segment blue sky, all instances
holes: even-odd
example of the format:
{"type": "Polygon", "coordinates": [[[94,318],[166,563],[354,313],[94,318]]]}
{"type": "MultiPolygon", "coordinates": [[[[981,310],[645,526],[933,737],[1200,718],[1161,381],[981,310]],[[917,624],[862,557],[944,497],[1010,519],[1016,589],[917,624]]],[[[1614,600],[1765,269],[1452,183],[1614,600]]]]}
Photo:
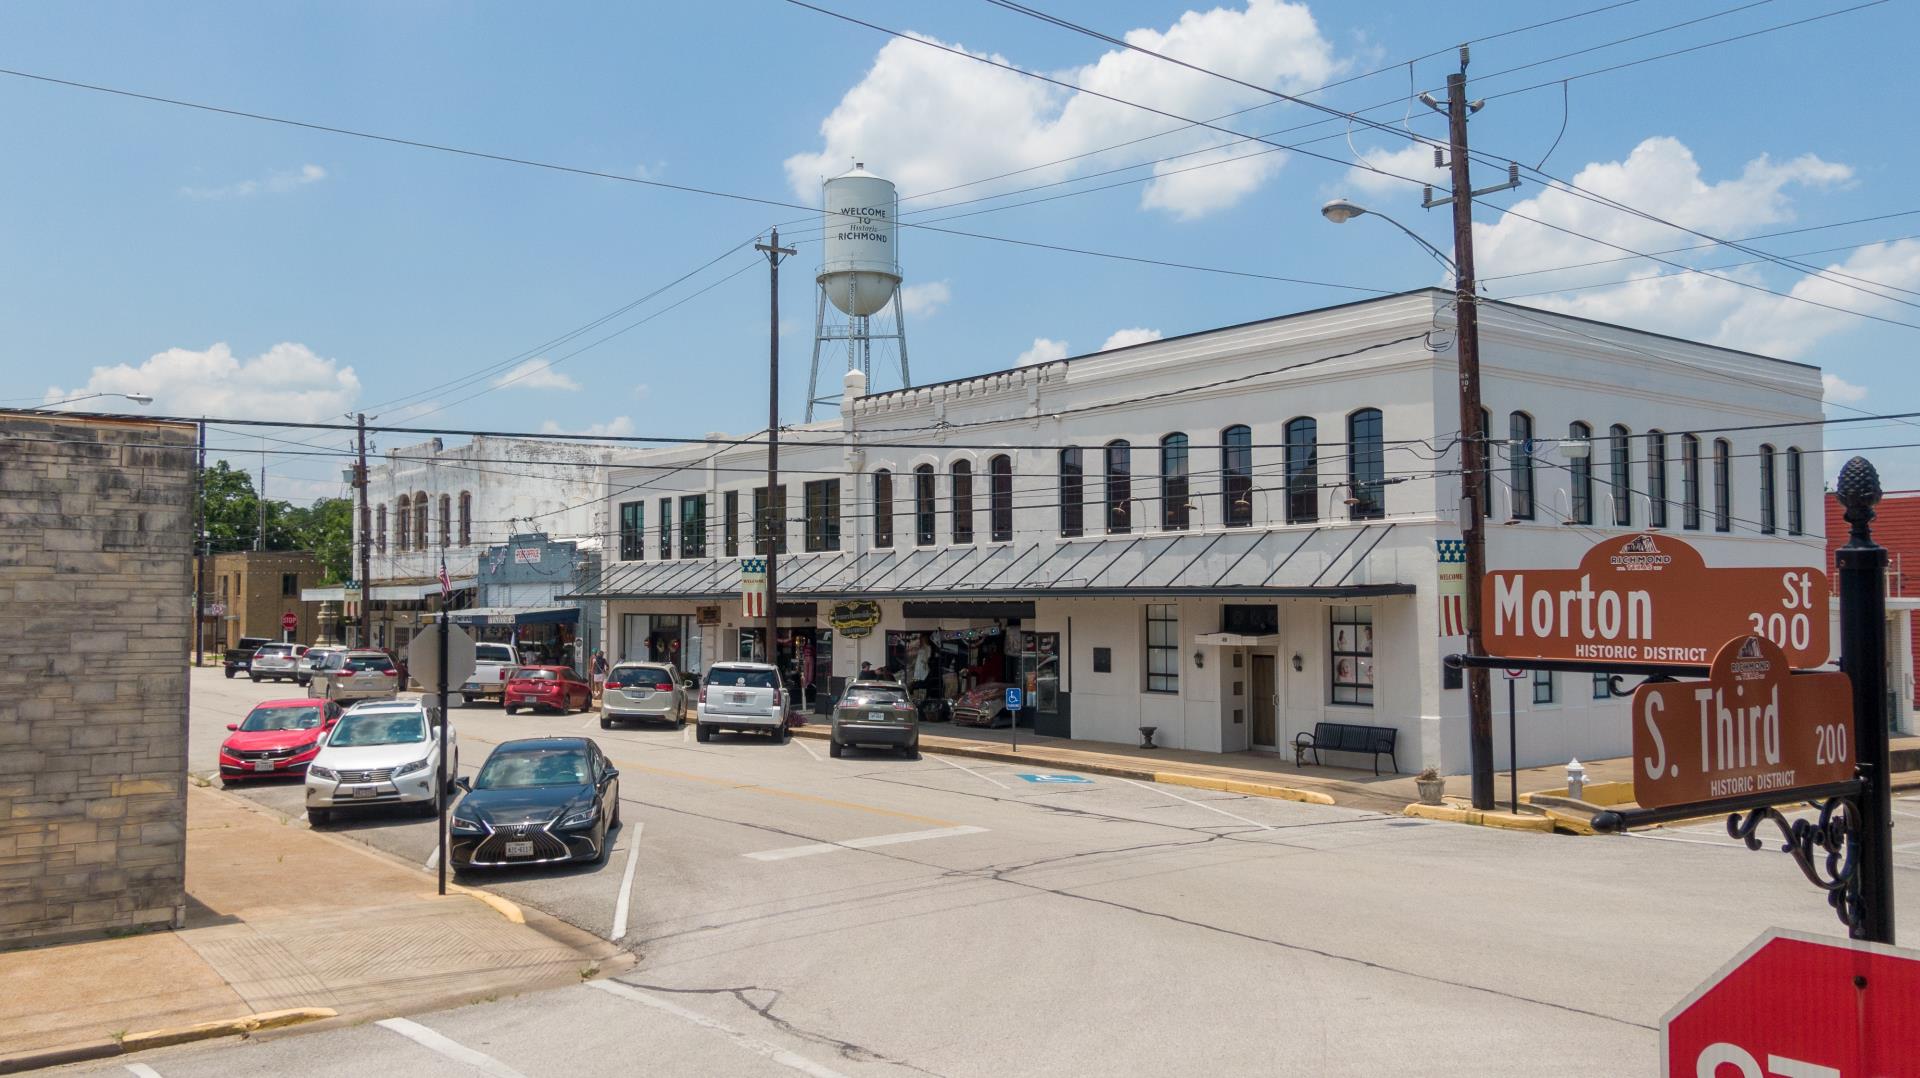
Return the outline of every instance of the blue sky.
{"type": "MultiPolygon", "coordinates": [[[[756,428],[764,415],[765,275],[745,250],[571,344],[537,347],[668,283],[797,212],[432,152],[0,76],[0,289],[0,365],[19,404],[101,388],[155,392],[154,411],[325,419],[353,409],[433,425],[685,435],[756,428]],[[713,289],[577,356],[559,357],[719,280],[713,289]],[[519,356],[558,362],[487,393],[519,356]]],[[[415,3],[276,5],[12,4],[0,11],[0,67],[640,178],[807,204],[817,175],[857,155],[909,195],[1142,137],[1175,124],[877,34],[777,0],[717,4],[512,6],[415,3]]],[[[1745,236],[1920,209],[1907,74],[1920,17],[1898,2],[1568,83],[1565,129],[1544,170],[1716,236],[1745,236]]],[[[1438,268],[1390,227],[1328,226],[1316,211],[1325,198],[1348,193],[1447,245],[1444,213],[1420,211],[1418,188],[1290,152],[955,221],[956,228],[1145,257],[1383,289],[1436,284],[1438,268]]],[[[1091,352],[1123,330],[1172,335],[1355,298],[1365,293],[1128,264],[908,229],[899,248],[914,300],[908,328],[916,381],[1006,367],[1020,356],[1091,352]]],[[[1046,10],[1290,92],[1389,67],[1314,98],[1394,123],[1408,116],[1409,58],[1603,4],[1604,0],[1553,3],[1187,4],[1055,0],[1046,10]]],[[[1817,363],[1839,378],[1832,401],[1883,412],[1916,408],[1912,330],[1635,262],[1506,280],[1492,294],[1573,287],[1529,301],[1817,363]]],[[[1739,6],[1645,0],[1474,46],[1475,148],[1537,164],[1563,124],[1561,78],[1850,6],[1777,0],[1570,58],[1561,55],[1739,6]]],[[[921,3],[832,0],[822,5],[1188,116],[1216,116],[1265,98],[974,0],[921,3]]],[[[1755,242],[1896,290],[1919,285],[1920,233],[1916,214],[1755,242]]],[[[1698,243],[1686,234],[1529,185],[1488,199],[1643,252],[1698,243]]],[[[1481,275],[1545,270],[1616,253],[1484,209],[1481,275]]],[[[1050,195],[1148,174],[1086,174],[1214,145],[1225,136],[1190,131],[943,196],[948,201],[1066,179],[1050,195]]],[[[1920,325],[1920,295],[1875,296],[1774,265],[1718,272],[1853,310],[1920,325]]],[[[785,411],[799,418],[811,335],[813,244],[783,275],[785,411]]],[[[1345,162],[1357,154],[1403,176],[1424,167],[1406,140],[1337,122],[1286,136],[1345,162]]],[[[271,456],[271,488],[300,500],[339,490],[335,461],[271,456]]],[[[1920,442],[1910,424],[1834,429],[1832,446],[1920,442]]],[[[1226,122],[1249,134],[1319,118],[1281,103],[1226,122]]],[[[1880,451],[1893,483],[1920,487],[1920,455],[1880,451]]],[[[1455,62],[1450,50],[1413,64],[1412,84],[1437,88],[1455,62]]],[[[1702,268],[1744,261],[1737,252],[1668,256],[1702,268]]],[[[1412,129],[1437,137],[1443,126],[1416,104],[1412,129]]]]}

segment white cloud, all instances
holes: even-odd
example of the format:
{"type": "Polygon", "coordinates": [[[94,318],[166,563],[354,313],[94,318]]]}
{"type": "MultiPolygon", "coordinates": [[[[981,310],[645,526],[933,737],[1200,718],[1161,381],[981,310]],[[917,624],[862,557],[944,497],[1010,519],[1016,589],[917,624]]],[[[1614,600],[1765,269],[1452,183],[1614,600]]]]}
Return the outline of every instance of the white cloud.
{"type": "MultiPolygon", "coordinates": [[[[872,67],[820,124],[821,149],[792,155],[785,163],[789,181],[799,198],[817,201],[819,183],[859,159],[910,196],[1020,169],[1019,186],[1043,183],[1112,164],[1099,156],[1062,165],[1036,166],[1179,126],[1164,117],[995,68],[909,40],[893,39],[879,49],[872,67]]],[[[1130,43],[1259,85],[1298,92],[1321,84],[1343,69],[1305,5],[1274,0],[1247,0],[1245,8],[1186,12],[1166,30],[1133,29],[1124,36],[1130,43]]],[[[1078,68],[1049,74],[1073,85],[1197,119],[1212,118],[1270,98],[1131,50],[1115,49],[1078,68]]],[[[1286,155],[1278,153],[1171,176],[1181,168],[1249,153],[1257,143],[1222,149],[1229,136],[1195,128],[1150,143],[1159,154],[1208,151],[1164,166],[1142,192],[1141,205],[1189,219],[1234,204],[1279,171],[1286,155]]],[[[948,196],[950,201],[980,193],[972,190],[948,196]]],[[[972,52],[1005,63],[1003,55],[972,52]]]]}
{"type": "Polygon", "coordinates": [[[325,180],[328,174],[325,168],[308,162],[297,169],[274,172],[262,179],[249,179],[217,187],[182,187],[179,193],[191,198],[213,200],[250,197],[262,193],[285,193],[325,180]]]}
{"type": "MultiPolygon", "coordinates": [[[[284,341],[246,360],[235,357],[227,343],[217,343],[202,351],[175,348],[155,354],[142,363],[95,367],[84,384],[70,388],[50,387],[43,399],[50,402],[98,392],[151,394],[155,399],[149,410],[156,414],[321,421],[336,420],[351,410],[362,388],[353,369],[316,355],[304,344],[284,341]]],[[[132,410],[124,401],[106,398],[74,406],[83,409],[132,410]]]]}
{"type": "Polygon", "coordinates": [[[639,383],[634,386],[632,391],[634,396],[638,399],[647,399],[650,395],[650,385],[647,383],[639,383]]]}
{"type": "Polygon", "coordinates": [[[537,357],[526,361],[493,379],[491,385],[495,388],[510,386],[519,389],[576,391],[581,388],[579,383],[566,374],[553,370],[552,361],[544,357],[537,357]]]}
{"type": "Polygon", "coordinates": [[[944,280],[905,286],[900,293],[905,313],[917,317],[929,317],[936,313],[951,300],[951,290],[948,282],[944,280]]]}
{"type": "Polygon", "coordinates": [[[1068,353],[1067,341],[1044,338],[1035,338],[1031,347],[1016,358],[1015,365],[1021,367],[1055,361],[1065,358],[1068,353]]]}
{"type": "Polygon", "coordinates": [[[543,423],[539,431],[544,434],[571,434],[595,436],[628,436],[634,433],[635,425],[629,416],[621,416],[603,423],[592,423],[582,427],[568,427],[550,419],[543,423]]]}
{"type": "Polygon", "coordinates": [[[1346,174],[1346,183],[1364,192],[1377,195],[1411,193],[1418,189],[1398,177],[1405,177],[1444,188],[1449,182],[1449,170],[1434,166],[1432,145],[1425,143],[1408,143],[1396,149],[1373,148],[1361,152],[1360,157],[1366,167],[1352,166],[1346,174]]]}
{"type": "Polygon", "coordinates": [[[1162,332],[1156,329],[1135,327],[1117,330],[1106,339],[1098,351],[1105,351],[1160,340],[1163,336],[1162,332]]]}
{"type": "Polygon", "coordinates": [[[1856,403],[1865,399],[1867,395],[1866,388],[1849,382],[1834,373],[1822,373],[1823,399],[1828,402],[1847,404],[1856,403]]]}

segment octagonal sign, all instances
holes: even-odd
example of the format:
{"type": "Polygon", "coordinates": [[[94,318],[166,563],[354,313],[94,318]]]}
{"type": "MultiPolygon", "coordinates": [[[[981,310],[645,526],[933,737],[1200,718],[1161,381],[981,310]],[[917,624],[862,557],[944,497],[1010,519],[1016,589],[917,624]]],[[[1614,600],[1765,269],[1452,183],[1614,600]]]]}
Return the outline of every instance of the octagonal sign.
{"type": "Polygon", "coordinates": [[[1665,1017],[1662,1026],[1662,1074],[1672,1078],[1920,1078],[1920,952],[1776,929],[1763,935],[1665,1017]]]}

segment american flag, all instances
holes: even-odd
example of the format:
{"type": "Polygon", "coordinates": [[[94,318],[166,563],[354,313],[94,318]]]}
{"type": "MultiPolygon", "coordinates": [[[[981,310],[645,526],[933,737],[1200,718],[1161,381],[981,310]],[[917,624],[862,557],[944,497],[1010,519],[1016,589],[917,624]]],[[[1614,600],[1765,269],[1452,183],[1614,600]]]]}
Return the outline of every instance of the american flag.
{"type": "Polygon", "coordinates": [[[444,555],[441,559],[437,578],[441,586],[443,604],[450,598],[450,579],[444,555]]]}

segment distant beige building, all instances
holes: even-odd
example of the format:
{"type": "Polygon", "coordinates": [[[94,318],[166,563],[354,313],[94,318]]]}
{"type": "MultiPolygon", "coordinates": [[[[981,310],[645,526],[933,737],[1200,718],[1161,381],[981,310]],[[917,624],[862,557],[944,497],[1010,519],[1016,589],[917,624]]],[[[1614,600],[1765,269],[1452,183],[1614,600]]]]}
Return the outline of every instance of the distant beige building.
{"type": "Polygon", "coordinates": [[[302,601],[301,590],[318,586],[325,573],[316,555],[306,551],[244,551],[218,554],[208,560],[206,588],[208,607],[204,624],[208,637],[205,647],[210,654],[233,645],[243,636],[283,639],[282,615],[293,612],[299,623],[291,635],[294,642],[312,644],[319,640],[321,603],[302,601]]]}
{"type": "Polygon", "coordinates": [[[185,905],[186,655],[191,644],[192,558],[196,430],[189,424],[71,415],[0,415],[0,649],[0,835],[0,948],[140,927],[183,924],[185,905]]]}

